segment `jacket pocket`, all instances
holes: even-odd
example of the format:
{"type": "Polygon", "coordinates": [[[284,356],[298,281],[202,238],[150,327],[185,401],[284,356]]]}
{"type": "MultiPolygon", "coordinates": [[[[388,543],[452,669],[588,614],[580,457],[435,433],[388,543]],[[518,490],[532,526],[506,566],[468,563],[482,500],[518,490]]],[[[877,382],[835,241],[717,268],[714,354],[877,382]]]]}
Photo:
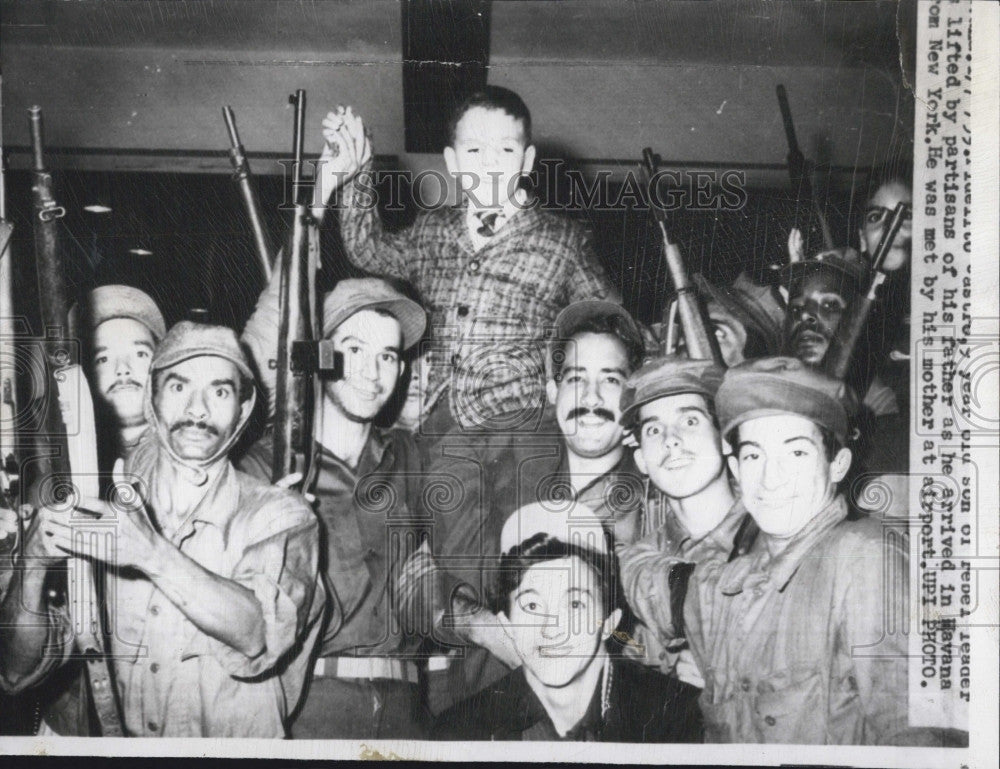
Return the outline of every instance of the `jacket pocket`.
{"type": "Polygon", "coordinates": [[[803,671],[799,673],[786,672],[766,678],[757,683],[751,718],[759,742],[769,743],[822,744],[826,742],[827,722],[827,698],[822,674],[817,671],[803,671]]]}

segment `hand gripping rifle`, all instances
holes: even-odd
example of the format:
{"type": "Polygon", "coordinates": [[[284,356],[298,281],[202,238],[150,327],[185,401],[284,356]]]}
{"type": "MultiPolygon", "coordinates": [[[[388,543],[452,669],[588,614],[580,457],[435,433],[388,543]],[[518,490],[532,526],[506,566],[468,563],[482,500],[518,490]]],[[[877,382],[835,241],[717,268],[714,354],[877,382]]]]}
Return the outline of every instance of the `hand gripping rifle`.
{"type": "Polygon", "coordinates": [[[872,258],[871,267],[871,278],[867,292],[856,296],[838,325],[822,363],[824,371],[834,377],[842,380],[846,378],[850,371],[855,350],[862,335],[866,333],[868,318],[878,298],[878,290],[887,278],[887,274],[882,268],[885,259],[890,250],[901,227],[911,214],[911,207],[903,201],[896,206],[888,227],[884,232],[872,258]]]}
{"type": "MultiPolygon", "coordinates": [[[[39,307],[45,334],[46,389],[41,429],[43,456],[38,464],[37,497],[40,504],[65,511],[76,541],[91,553],[105,551],[99,562],[113,562],[114,543],[114,522],[76,519],[73,507],[78,495],[99,496],[96,428],[90,390],[79,362],[78,345],[68,338],[68,305],[59,248],[59,220],[66,212],[54,200],[51,175],[44,168],[41,109],[36,106],[29,109],[34,162],[33,186],[34,216],[33,223],[39,291],[39,307]]],[[[123,728],[107,657],[100,596],[90,559],[73,555],[69,558],[67,600],[78,651],[86,661],[94,706],[100,722],[103,736],[122,736],[123,728]]]]}
{"type": "Polygon", "coordinates": [[[225,106],[223,112],[231,143],[230,156],[234,169],[234,178],[240,189],[251,225],[259,266],[266,282],[270,280],[273,260],[267,236],[264,230],[256,191],[251,181],[252,176],[242,143],[238,134],[233,109],[229,106],[225,106]]]}
{"type": "MultiPolygon", "coordinates": [[[[663,240],[665,262],[677,295],[676,304],[689,356],[693,359],[710,359],[724,366],[722,355],[716,338],[701,306],[696,288],[691,281],[680,250],[668,235],[666,213],[662,208],[655,204],[654,190],[658,161],[651,148],[644,148],[642,170],[650,200],[650,207],[659,226],[663,240]]],[[[670,327],[670,304],[665,310],[664,329],[670,327]]]]}
{"type": "Polygon", "coordinates": [[[793,191],[799,197],[805,199],[815,215],[821,228],[825,249],[829,250],[834,248],[833,238],[826,218],[814,194],[809,176],[810,168],[798,144],[785,86],[779,83],[776,90],[788,146],[787,164],[793,191]]]}
{"type": "Polygon", "coordinates": [[[274,420],[272,480],[277,481],[293,472],[301,472],[305,481],[311,465],[313,437],[312,428],[315,387],[314,345],[315,313],[314,307],[316,260],[315,251],[309,248],[310,211],[301,194],[306,99],[304,90],[300,89],[288,99],[295,107],[293,182],[294,210],[290,237],[279,256],[280,281],[279,288],[279,329],[276,392],[276,410],[274,420]]]}

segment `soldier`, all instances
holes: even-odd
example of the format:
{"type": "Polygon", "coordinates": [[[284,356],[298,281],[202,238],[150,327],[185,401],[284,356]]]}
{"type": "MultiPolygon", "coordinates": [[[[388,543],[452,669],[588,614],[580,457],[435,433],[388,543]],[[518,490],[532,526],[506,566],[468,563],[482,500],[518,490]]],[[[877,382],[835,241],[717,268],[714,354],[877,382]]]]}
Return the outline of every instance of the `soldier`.
{"type": "Polygon", "coordinates": [[[741,488],[743,503],[761,531],[749,552],[728,562],[722,556],[695,565],[681,609],[673,600],[679,577],[669,561],[651,566],[623,563],[623,582],[629,594],[646,593],[659,599],[634,607],[645,621],[662,626],[672,621],[672,610],[682,611],[686,635],[706,683],[700,699],[708,742],[831,744],[932,744],[937,737],[908,725],[906,634],[886,632],[885,616],[906,617],[907,554],[870,519],[852,520],[838,485],[848,472],[852,454],[845,444],[853,398],[843,384],[793,358],[766,358],[729,369],[715,399],[723,434],[734,452],[728,463],[741,488]]]}
{"type": "MultiPolygon", "coordinates": [[[[344,357],[343,378],[324,380],[315,433],[317,443],[315,476],[306,488],[314,497],[324,536],[321,569],[330,588],[332,612],[321,639],[307,699],[293,726],[294,737],[310,739],[361,738],[423,738],[428,724],[423,710],[416,659],[420,638],[407,637],[398,623],[396,583],[399,570],[421,537],[417,510],[423,469],[413,436],[405,430],[380,428],[373,423],[394,392],[403,371],[403,353],[415,346],[425,331],[425,310],[381,279],[342,279],[323,301],[323,334],[344,357]]],[[[252,448],[240,465],[261,478],[271,473],[271,445],[267,437],[252,448]]],[[[254,323],[254,339],[262,340],[266,329],[254,323]]]]}
{"type": "MultiPolygon", "coordinates": [[[[125,733],[133,737],[214,736],[285,737],[287,720],[299,698],[322,613],[324,594],[317,570],[319,540],[317,520],[299,495],[263,484],[235,470],[226,456],[246,425],[256,394],[250,369],[232,330],[182,321],[164,339],[152,360],[143,403],[149,428],[126,462],[115,466],[116,490],[127,488],[126,480],[139,481],[125,496],[115,494],[112,503],[83,497],[75,506],[77,512],[114,520],[116,541],[109,577],[109,615],[115,623],[109,641],[125,733]]],[[[23,568],[0,607],[2,677],[5,685],[19,690],[38,682],[67,661],[75,646],[73,624],[65,606],[54,605],[45,587],[47,574],[70,554],[83,555],[66,512],[42,508],[26,535],[24,562],[45,568],[23,568]]]]}
{"type": "MultiPolygon", "coordinates": [[[[755,534],[731,481],[723,454],[714,401],[724,370],[710,361],[668,357],[652,360],[630,378],[622,395],[622,422],[639,443],[634,457],[641,472],[648,477],[655,493],[647,495],[644,522],[646,536],[618,553],[622,564],[634,568],[650,568],[652,564],[680,557],[691,564],[717,557],[728,557],[739,540],[744,548],[755,534]]],[[[635,632],[646,663],[695,686],[702,687],[704,682],[687,647],[681,621],[663,625],[641,624],[635,632]]],[[[637,608],[662,597],[640,592],[626,594],[629,604],[637,608]]],[[[657,616],[649,610],[638,612],[643,617],[657,616]]]]}
{"type": "MultiPolygon", "coordinates": [[[[152,298],[137,288],[125,285],[105,285],[92,290],[81,305],[74,308],[70,326],[84,324],[89,332],[84,342],[82,357],[91,374],[90,382],[95,398],[96,421],[102,433],[98,436],[99,465],[106,471],[110,471],[115,459],[129,456],[148,427],[143,405],[150,364],[157,347],[167,332],[164,318],[152,298]]],[[[35,729],[67,736],[84,736],[100,733],[89,715],[87,685],[82,667],[72,661],[27,695],[35,698],[36,718],[44,720],[33,725],[35,729]]],[[[0,509],[1,527],[15,537],[19,529],[14,511],[0,509]]],[[[35,511],[29,506],[22,509],[22,514],[29,521],[35,511]]],[[[2,581],[5,586],[14,573],[6,568],[2,581]]]]}

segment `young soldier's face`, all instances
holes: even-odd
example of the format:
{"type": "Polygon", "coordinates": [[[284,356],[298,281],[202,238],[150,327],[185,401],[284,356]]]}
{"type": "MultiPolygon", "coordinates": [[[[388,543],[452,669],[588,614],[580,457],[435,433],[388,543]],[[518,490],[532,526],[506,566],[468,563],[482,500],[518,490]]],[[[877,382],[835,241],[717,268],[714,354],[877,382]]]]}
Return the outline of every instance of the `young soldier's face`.
{"type": "Polygon", "coordinates": [[[730,457],[730,466],[738,480],[742,493],[742,501],[762,531],[775,538],[786,539],[793,536],[808,524],[835,496],[837,483],[845,476],[850,464],[850,450],[842,448],[831,462],[827,457],[818,425],[805,418],[791,413],[751,419],[739,426],[739,445],[734,447],[735,457],[730,457]]]}
{"type": "Polygon", "coordinates": [[[855,292],[849,280],[832,269],[815,269],[791,284],[786,322],[786,341],[787,351],[805,363],[815,366],[821,362],[847,307],[855,292]]]}
{"type": "Polygon", "coordinates": [[[240,373],[235,364],[219,356],[205,355],[192,358],[157,372],[157,384],[154,405],[158,420],[167,428],[168,441],[174,453],[183,459],[201,460],[213,457],[231,436],[253,404],[249,399],[241,403],[239,396],[240,373]]]}
{"type": "Polygon", "coordinates": [[[638,437],[640,446],[635,455],[637,465],[658,489],[673,499],[684,499],[702,491],[721,475],[725,469],[719,434],[711,417],[704,396],[694,393],[685,393],[658,399],[640,407],[638,437]]]}
{"type": "Polygon", "coordinates": [[[620,617],[619,608],[607,616],[601,591],[599,575],[577,555],[541,563],[526,570],[520,584],[510,597],[509,622],[501,616],[527,674],[549,687],[562,687],[572,682],[593,663],[602,643],[614,629],[620,617]]]}
{"type": "Polygon", "coordinates": [[[402,370],[401,352],[402,336],[400,324],[394,317],[371,310],[361,310],[343,321],[334,331],[332,337],[335,349],[344,355],[344,375],[342,379],[324,383],[324,393],[342,414],[353,421],[364,422],[372,421],[391,396],[402,370]]]}
{"type": "Polygon", "coordinates": [[[110,405],[119,422],[119,427],[130,427],[142,424],[145,420],[143,409],[143,395],[155,346],[153,335],[145,325],[131,318],[113,318],[98,325],[94,332],[94,346],[93,369],[97,394],[110,405]]]}
{"type": "Polygon", "coordinates": [[[444,154],[447,168],[457,179],[460,189],[469,196],[471,205],[478,209],[502,207],[513,196],[521,176],[530,172],[534,164],[535,150],[533,146],[525,146],[524,127],[521,121],[501,110],[474,106],[466,112],[456,125],[454,147],[445,147],[444,154]]]}
{"type": "MultiPolygon", "coordinates": [[[[896,205],[901,202],[912,203],[912,193],[908,187],[898,182],[889,182],[878,189],[866,206],[863,222],[859,233],[862,247],[870,256],[874,255],[882,236],[889,224],[896,205]]],[[[903,223],[883,264],[884,271],[891,272],[902,268],[909,262],[911,248],[912,218],[903,223]]]]}
{"type": "Polygon", "coordinates": [[[630,372],[627,354],[624,345],[618,338],[608,334],[581,333],[566,343],[565,356],[558,384],[550,380],[546,386],[550,402],[555,406],[558,424],[570,450],[579,457],[593,458],[604,456],[621,445],[623,430],[620,424],[620,398],[623,385],[630,372]]]}

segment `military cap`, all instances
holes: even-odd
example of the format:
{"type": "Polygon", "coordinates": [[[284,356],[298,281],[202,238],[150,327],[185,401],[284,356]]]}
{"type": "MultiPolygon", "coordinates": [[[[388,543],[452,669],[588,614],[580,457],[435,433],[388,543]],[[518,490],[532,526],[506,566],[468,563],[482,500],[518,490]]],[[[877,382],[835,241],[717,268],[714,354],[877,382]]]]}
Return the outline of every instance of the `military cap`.
{"type": "Polygon", "coordinates": [[[423,337],[427,322],[426,313],[418,303],[406,297],[384,280],[376,278],[353,278],[340,280],[324,300],[322,328],[324,336],[328,336],[342,323],[357,312],[368,309],[379,309],[389,312],[399,323],[402,331],[404,351],[412,347],[423,337]]]}
{"type": "Polygon", "coordinates": [[[832,432],[842,444],[847,442],[849,416],[855,412],[856,401],[852,392],[844,383],[792,357],[770,357],[745,362],[728,370],[716,395],[715,402],[723,436],[746,421],[761,417],[788,414],[801,416],[832,432]]]}
{"type": "Polygon", "coordinates": [[[621,424],[630,428],[637,418],[641,406],[663,397],[687,393],[699,394],[710,400],[714,400],[725,370],[711,360],[691,359],[675,356],[664,356],[648,362],[629,377],[622,392],[620,406],[622,411],[621,424]]]}
{"type": "MultiPolygon", "coordinates": [[[[92,330],[105,321],[118,318],[133,319],[146,327],[158,343],[166,334],[166,326],[162,313],[152,298],[140,289],[131,286],[114,284],[101,286],[92,290],[83,301],[83,310],[92,330]]],[[[75,327],[80,309],[75,304],[71,312],[71,325],[75,327]]]]}
{"type": "MultiPolygon", "coordinates": [[[[629,337],[627,346],[634,348],[638,351],[640,360],[645,347],[641,331],[632,316],[619,304],[605,300],[590,299],[575,302],[565,307],[556,317],[553,335],[549,341],[546,360],[547,374],[550,379],[554,377],[558,362],[554,358],[556,351],[577,333],[584,324],[593,318],[613,316],[619,318],[622,322],[620,329],[625,336],[629,337]]],[[[633,351],[628,350],[630,359],[633,351]]]]}
{"type": "Polygon", "coordinates": [[[781,269],[782,283],[787,286],[813,272],[820,271],[831,271],[848,279],[857,288],[867,282],[869,275],[869,266],[858,251],[850,247],[844,247],[823,251],[808,259],[792,262],[781,269]]]}
{"type": "Polygon", "coordinates": [[[155,371],[165,369],[192,358],[202,356],[213,356],[222,358],[233,363],[245,377],[253,380],[253,374],[234,331],[228,327],[196,323],[191,321],[181,321],[173,326],[159,346],[151,363],[151,370],[155,371]]]}

